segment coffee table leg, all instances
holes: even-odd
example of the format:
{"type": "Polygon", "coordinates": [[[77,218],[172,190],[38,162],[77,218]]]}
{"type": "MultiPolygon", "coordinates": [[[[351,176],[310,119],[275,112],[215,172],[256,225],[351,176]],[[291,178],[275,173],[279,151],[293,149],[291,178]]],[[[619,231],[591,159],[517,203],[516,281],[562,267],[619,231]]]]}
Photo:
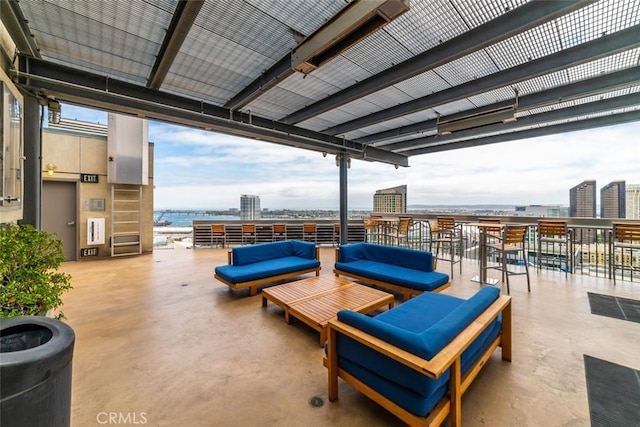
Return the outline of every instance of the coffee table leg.
{"type": "Polygon", "coordinates": [[[320,328],[320,347],[323,347],[325,342],[327,341],[327,329],[329,329],[325,326],[320,328]]]}
{"type": "Polygon", "coordinates": [[[267,307],[267,299],[263,294],[262,297],[262,307],[267,307]]]}

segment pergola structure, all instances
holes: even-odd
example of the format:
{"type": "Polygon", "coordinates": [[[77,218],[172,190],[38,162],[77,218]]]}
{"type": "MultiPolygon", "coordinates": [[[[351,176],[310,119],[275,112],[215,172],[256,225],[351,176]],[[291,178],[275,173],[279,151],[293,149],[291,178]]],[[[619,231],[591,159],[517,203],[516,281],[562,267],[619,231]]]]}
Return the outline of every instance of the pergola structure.
{"type": "Polygon", "coordinates": [[[63,101],[338,155],[341,160],[341,207],[346,206],[346,161],[350,158],[408,166],[410,156],[630,122],[640,120],[640,0],[563,0],[541,1],[509,0],[202,0],[105,0],[100,2],[68,0],[17,1],[1,1],[0,17],[15,45],[10,74],[19,87],[46,102],[63,101]]]}

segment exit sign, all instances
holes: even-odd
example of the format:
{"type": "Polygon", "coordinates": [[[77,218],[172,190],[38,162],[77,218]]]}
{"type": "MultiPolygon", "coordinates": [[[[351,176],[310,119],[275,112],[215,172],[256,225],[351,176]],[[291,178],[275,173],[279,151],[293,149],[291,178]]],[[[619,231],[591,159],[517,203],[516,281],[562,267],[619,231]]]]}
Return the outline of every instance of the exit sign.
{"type": "Polygon", "coordinates": [[[99,181],[99,175],[97,174],[81,174],[80,179],[82,183],[98,183],[99,181]]]}
{"type": "Polygon", "coordinates": [[[83,257],[97,257],[99,253],[97,246],[96,248],[82,248],[80,251],[80,256],[83,257]]]}

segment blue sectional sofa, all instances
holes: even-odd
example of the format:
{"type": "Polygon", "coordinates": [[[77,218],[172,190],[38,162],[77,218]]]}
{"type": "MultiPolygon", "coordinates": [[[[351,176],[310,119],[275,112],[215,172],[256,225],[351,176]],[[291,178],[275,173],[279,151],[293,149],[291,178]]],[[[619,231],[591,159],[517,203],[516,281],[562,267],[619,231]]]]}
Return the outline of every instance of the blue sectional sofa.
{"type": "Polygon", "coordinates": [[[367,243],[356,243],[338,246],[334,271],[335,276],[348,276],[375,285],[401,292],[404,300],[427,291],[438,292],[450,286],[449,275],[433,271],[433,258],[431,252],[391,246],[367,243]]]}
{"type": "Polygon", "coordinates": [[[314,272],[318,276],[321,268],[319,258],[319,251],[314,243],[292,240],[235,247],[228,252],[228,265],[214,267],[215,278],[233,289],[250,288],[250,295],[256,295],[258,286],[284,279],[298,276],[305,273],[314,272]]]}
{"type": "Polygon", "coordinates": [[[449,414],[452,426],[460,425],[461,397],[497,347],[502,346],[502,360],[511,361],[511,296],[500,296],[500,288],[484,287],[467,300],[448,295],[426,292],[374,317],[351,311],[338,311],[337,320],[329,321],[328,330],[327,355],[324,362],[329,372],[329,397],[332,401],[338,398],[338,376],[410,425],[440,425],[449,414]]]}

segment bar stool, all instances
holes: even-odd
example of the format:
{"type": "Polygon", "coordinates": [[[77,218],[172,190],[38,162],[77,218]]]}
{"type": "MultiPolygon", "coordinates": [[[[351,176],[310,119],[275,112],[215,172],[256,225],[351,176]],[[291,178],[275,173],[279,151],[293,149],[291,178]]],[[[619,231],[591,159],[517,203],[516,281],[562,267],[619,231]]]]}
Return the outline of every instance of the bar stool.
{"type": "Polygon", "coordinates": [[[435,239],[432,240],[432,244],[435,243],[436,247],[434,258],[434,269],[436,266],[438,260],[446,261],[451,263],[451,275],[453,278],[453,267],[455,263],[460,263],[459,270],[461,275],[462,269],[461,261],[462,259],[462,235],[461,224],[456,224],[454,217],[436,217],[437,227],[437,233],[435,239]],[[449,258],[439,257],[441,245],[443,249],[449,250],[450,256],[449,258]],[[456,249],[459,253],[458,259],[456,261],[456,249]]]}
{"type": "Polygon", "coordinates": [[[633,250],[640,251],[640,223],[613,223],[612,227],[610,243],[610,261],[609,263],[615,287],[616,281],[616,269],[619,267],[622,271],[622,277],[624,280],[624,271],[629,269],[632,279],[634,271],[640,271],[640,266],[634,263],[633,250]]]}
{"type": "Polygon", "coordinates": [[[272,229],[272,241],[287,240],[287,228],[286,224],[273,224],[272,229]]]}
{"type": "Polygon", "coordinates": [[[317,224],[313,223],[303,223],[303,240],[306,241],[311,238],[314,243],[317,243],[317,224]]]}
{"type": "Polygon", "coordinates": [[[379,221],[372,217],[364,218],[363,220],[365,235],[365,242],[372,243],[380,243],[380,235],[381,225],[379,221]]]}
{"type": "Polygon", "coordinates": [[[562,271],[562,256],[564,251],[565,267],[565,277],[569,271],[572,271],[573,263],[572,257],[573,253],[572,244],[571,231],[568,227],[567,221],[559,220],[538,220],[538,229],[537,236],[538,240],[537,263],[538,269],[542,269],[542,261],[545,257],[547,267],[556,265],[562,271]],[[560,254],[556,254],[556,246],[558,246],[560,254]],[[549,246],[551,246],[551,255],[549,252],[549,246]],[[543,255],[543,243],[545,252],[543,255]]]}
{"type": "Polygon", "coordinates": [[[254,224],[242,224],[242,231],[241,242],[244,246],[245,242],[256,243],[257,238],[256,225],[254,224]]]}
{"type": "Polygon", "coordinates": [[[409,247],[409,239],[408,241],[409,232],[413,224],[413,217],[400,217],[399,222],[397,226],[393,227],[391,231],[388,235],[393,241],[396,246],[400,246],[409,247]]]}
{"type": "Polygon", "coordinates": [[[526,275],[528,291],[530,292],[530,281],[527,258],[525,250],[525,241],[528,225],[512,225],[506,224],[503,229],[500,241],[496,243],[486,243],[487,258],[494,254],[498,259],[498,266],[484,267],[487,269],[494,269],[502,272],[502,281],[505,282],[506,276],[507,294],[510,293],[509,277],[513,275],[526,275]],[[515,254],[516,258],[514,264],[519,265],[518,255],[522,253],[522,261],[524,264],[525,272],[518,272],[508,268],[511,254],[515,254]]]}
{"type": "Polygon", "coordinates": [[[221,246],[224,248],[226,245],[226,228],[224,224],[211,224],[211,245],[213,248],[214,242],[221,242],[221,246]]]}

